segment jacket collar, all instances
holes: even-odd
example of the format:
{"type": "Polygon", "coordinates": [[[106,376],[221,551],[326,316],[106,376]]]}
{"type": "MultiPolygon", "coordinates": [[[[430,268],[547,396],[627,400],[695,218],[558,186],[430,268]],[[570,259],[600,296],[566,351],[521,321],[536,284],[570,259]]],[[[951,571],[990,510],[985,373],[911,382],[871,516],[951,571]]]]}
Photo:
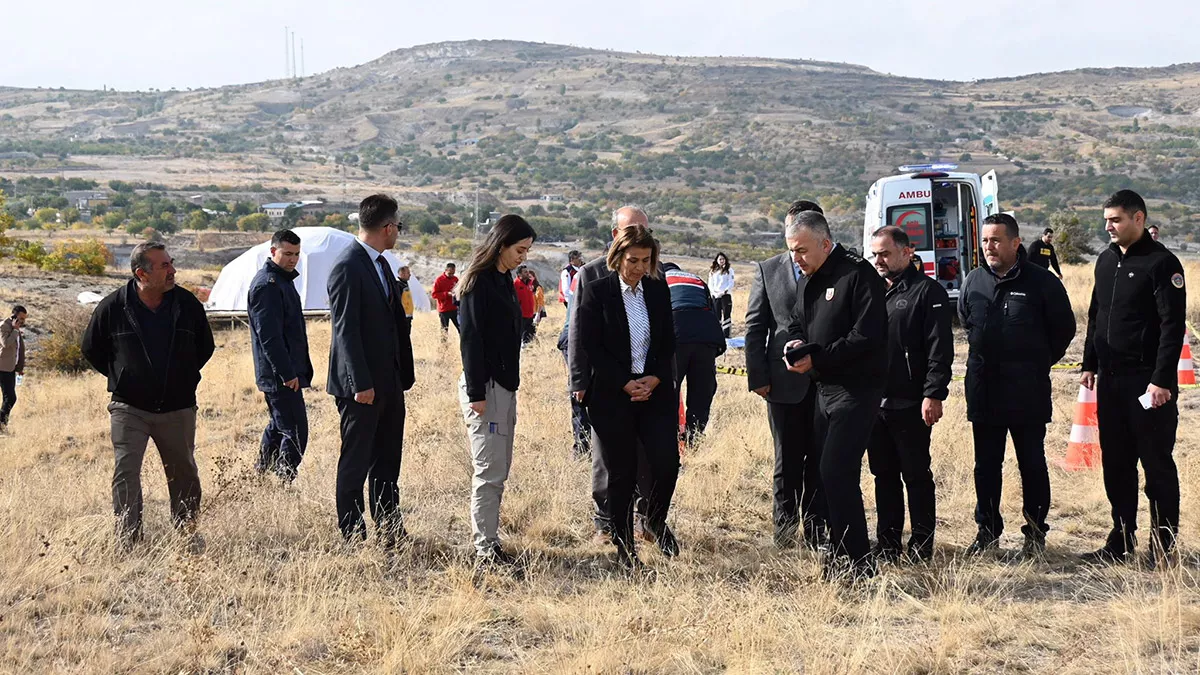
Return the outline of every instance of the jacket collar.
{"type": "Polygon", "coordinates": [[[289,271],[285,270],[274,262],[272,259],[268,258],[265,263],[264,267],[270,272],[277,275],[285,277],[288,281],[294,281],[299,276],[299,272],[296,270],[289,271]]]}
{"type": "Polygon", "coordinates": [[[1019,245],[1017,261],[1011,269],[1003,275],[997,274],[986,262],[983,266],[987,273],[993,277],[998,281],[1006,281],[1018,278],[1027,259],[1027,252],[1023,244],[1019,245]]]}
{"type": "Polygon", "coordinates": [[[1147,230],[1143,230],[1142,236],[1131,245],[1125,253],[1122,253],[1118,244],[1114,243],[1109,244],[1109,248],[1120,257],[1125,257],[1133,255],[1143,255],[1155,249],[1155,243],[1147,230]]]}
{"type": "MultiPolygon", "coordinates": [[[[917,268],[915,264],[909,264],[895,280],[889,290],[889,292],[894,291],[905,291],[911,286],[919,282],[925,275],[923,271],[917,268]]],[[[919,262],[919,259],[914,257],[914,262],[919,262]]]]}

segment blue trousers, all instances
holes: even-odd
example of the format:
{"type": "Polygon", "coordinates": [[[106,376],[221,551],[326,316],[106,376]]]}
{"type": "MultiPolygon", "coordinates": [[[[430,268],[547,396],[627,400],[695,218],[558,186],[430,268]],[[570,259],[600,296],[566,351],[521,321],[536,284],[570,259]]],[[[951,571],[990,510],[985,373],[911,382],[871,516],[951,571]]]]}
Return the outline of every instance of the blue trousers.
{"type": "Polygon", "coordinates": [[[282,388],[277,391],[264,394],[270,414],[270,420],[262,436],[259,459],[255,467],[261,471],[272,470],[289,479],[294,478],[307,446],[309,429],[303,393],[286,388],[282,388]]]}

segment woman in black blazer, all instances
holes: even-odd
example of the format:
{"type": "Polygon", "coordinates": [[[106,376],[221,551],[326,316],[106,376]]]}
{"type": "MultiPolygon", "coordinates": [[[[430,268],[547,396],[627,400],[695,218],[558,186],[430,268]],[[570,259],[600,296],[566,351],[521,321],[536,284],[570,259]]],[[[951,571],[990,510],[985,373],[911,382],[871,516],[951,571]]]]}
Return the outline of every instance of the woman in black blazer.
{"type": "Polygon", "coordinates": [[[607,491],[613,523],[613,538],[621,564],[631,569],[640,565],[633,543],[633,495],[637,469],[637,446],[642,444],[653,482],[647,501],[646,527],[668,556],[677,553],[678,545],[665,523],[678,476],[677,417],[678,396],[673,373],[675,342],[672,308],[667,283],[659,277],[659,245],[646,227],[636,226],[619,231],[608,253],[607,261],[611,274],[583,287],[576,316],[582,343],[593,372],[584,402],[592,421],[598,453],[602,453],[608,470],[607,491]]]}

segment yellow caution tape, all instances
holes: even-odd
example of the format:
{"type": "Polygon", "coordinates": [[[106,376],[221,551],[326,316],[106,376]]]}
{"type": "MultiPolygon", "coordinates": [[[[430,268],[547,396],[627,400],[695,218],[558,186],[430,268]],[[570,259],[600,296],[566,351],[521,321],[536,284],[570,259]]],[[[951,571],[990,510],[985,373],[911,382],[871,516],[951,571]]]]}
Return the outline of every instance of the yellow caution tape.
{"type": "Polygon", "coordinates": [[[726,374],[743,376],[747,376],[748,372],[746,368],[742,368],[729,366],[716,365],[716,372],[726,374]]]}

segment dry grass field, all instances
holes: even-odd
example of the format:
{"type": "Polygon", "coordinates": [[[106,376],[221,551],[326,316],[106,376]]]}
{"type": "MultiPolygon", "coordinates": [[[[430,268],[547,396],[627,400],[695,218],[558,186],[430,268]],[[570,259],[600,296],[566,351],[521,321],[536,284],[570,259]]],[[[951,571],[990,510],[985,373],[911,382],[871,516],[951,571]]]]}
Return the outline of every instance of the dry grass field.
{"type": "MultiPolygon", "coordinates": [[[[147,542],[130,554],[120,554],[112,543],[109,486],[112,464],[103,378],[30,372],[8,434],[0,438],[0,672],[322,673],[475,671],[644,673],[675,672],[1179,672],[1200,670],[1200,589],[1196,542],[1200,540],[1200,438],[1200,391],[1184,392],[1177,454],[1183,486],[1183,566],[1166,572],[1081,567],[1075,555],[1099,546],[1108,527],[1108,508],[1098,471],[1071,473],[1051,468],[1054,496],[1047,558],[1039,564],[962,559],[961,552],[974,536],[971,441],[959,382],[934,433],[934,470],[938,485],[939,545],[934,565],[886,568],[876,580],[851,588],[822,584],[811,553],[773,549],[770,519],[771,447],[764,406],[737,376],[722,375],[710,434],[699,449],[686,457],[671,520],[685,551],[672,562],[647,549],[643,557],[656,573],[636,580],[617,574],[605,551],[591,544],[589,465],[570,458],[564,367],[554,345],[562,313],[556,307],[537,344],[525,353],[514,466],[504,504],[502,530],[529,561],[524,576],[473,573],[467,517],[470,467],[454,386],[460,369],[456,348],[439,343],[435,316],[419,315],[414,328],[419,383],[410,394],[402,476],[403,506],[414,544],[399,553],[342,545],[335,527],[333,484],[338,448],[336,407],[322,390],[308,393],[313,438],[296,484],[289,488],[257,478],[251,469],[266,410],[254,386],[247,330],[222,330],[199,392],[198,458],[205,486],[202,523],[209,550],[193,557],[169,530],[166,485],[155,453],[146,456],[147,542]]],[[[1051,463],[1063,457],[1077,385],[1074,374],[1055,374],[1056,416],[1047,440],[1051,463]]],[[[1006,549],[1019,547],[1019,477],[1011,453],[1005,471],[1006,549]]],[[[315,322],[309,329],[319,382],[324,383],[329,325],[315,322]]],[[[1080,314],[1087,299],[1089,270],[1073,268],[1067,283],[1080,314]]],[[[747,276],[742,277],[734,315],[744,312],[747,276]]],[[[863,483],[869,511],[873,506],[870,477],[864,466],[863,483]]],[[[1190,265],[1190,279],[1200,281],[1200,265],[1190,265]]],[[[1192,299],[1191,319],[1200,318],[1200,303],[1192,299]]],[[[1067,359],[1078,360],[1080,339],[1067,359]]]]}

